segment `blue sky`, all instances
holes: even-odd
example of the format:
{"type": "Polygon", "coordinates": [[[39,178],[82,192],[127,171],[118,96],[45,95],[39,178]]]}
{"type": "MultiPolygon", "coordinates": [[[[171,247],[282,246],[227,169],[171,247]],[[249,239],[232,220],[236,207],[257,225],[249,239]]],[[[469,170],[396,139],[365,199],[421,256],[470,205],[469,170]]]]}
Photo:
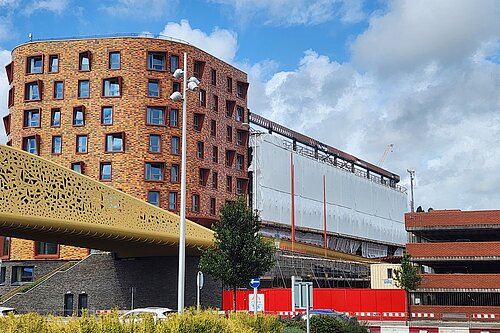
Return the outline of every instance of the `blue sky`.
{"type": "MultiPolygon", "coordinates": [[[[142,1],[134,0],[99,1],[55,0],[0,0],[0,67],[10,62],[10,49],[27,40],[30,31],[37,38],[129,32],[161,33],[186,40],[247,72],[250,78],[249,107],[255,112],[374,163],[378,162],[388,144],[394,144],[394,151],[390,153],[383,167],[402,175],[402,186],[409,183],[406,168],[416,169],[417,181],[415,192],[417,206],[447,209],[500,209],[500,42],[500,2],[495,0],[400,0],[396,1],[330,0],[196,0],[191,1],[161,0],[142,1]]],[[[0,77],[0,117],[7,113],[7,84],[4,74],[0,77]]],[[[6,142],[3,128],[0,132],[0,142],[6,142]]]]}

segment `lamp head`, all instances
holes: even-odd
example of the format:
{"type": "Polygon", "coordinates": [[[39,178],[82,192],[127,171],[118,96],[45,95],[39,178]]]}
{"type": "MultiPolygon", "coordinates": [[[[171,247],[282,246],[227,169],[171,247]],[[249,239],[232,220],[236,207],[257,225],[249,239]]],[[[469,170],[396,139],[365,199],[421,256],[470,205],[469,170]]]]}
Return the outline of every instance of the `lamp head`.
{"type": "Polygon", "coordinates": [[[201,84],[200,83],[200,82],[197,78],[193,76],[194,77],[190,77],[187,82],[190,83],[188,82],[193,82],[197,85],[201,84]]]}
{"type": "Polygon", "coordinates": [[[198,85],[194,82],[188,82],[188,85],[187,86],[188,90],[192,91],[196,91],[198,89],[198,85]]]}
{"type": "Polygon", "coordinates": [[[179,68],[174,71],[173,76],[175,79],[179,79],[182,78],[182,77],[184,73],[182,69],[179,68]]]}
{"type": "Polygon", "coordinates": [[[176,102],[178,102],[183,100],[182,94],[180,92],[176,91],[174,92],[170,95],[170,99],[176,102]]]}

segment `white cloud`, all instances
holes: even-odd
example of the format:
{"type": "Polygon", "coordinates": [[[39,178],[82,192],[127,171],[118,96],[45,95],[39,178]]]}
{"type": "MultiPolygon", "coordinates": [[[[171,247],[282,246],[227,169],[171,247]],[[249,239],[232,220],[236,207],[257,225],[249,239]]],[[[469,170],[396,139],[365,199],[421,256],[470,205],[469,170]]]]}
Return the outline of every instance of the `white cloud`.
{"type": "Polygon", "coordinates": [[[37,11],[43,10],[53,12],[57,14],[63,13],[68,7],[70,0],[36,0],[38,1],[33,1],[29,4],[26,4],[24,11],[25,14],[30,15],[37,11]]]}
{"type": "Polygon", "coordinates": [[[157,19],[165,16],[168,12],[173,10],[177,6],[178,0],[149,0],[147,3],[141,0],[117,0],[111,1],[112,5],[102,5],[99,9],[113,16],[119,16],[137,19],[157,19]]]}
{"type": "Polygon", "coordinates": [[[493,38],[497,38],[500,30],[500,2],[495,0],[443,0],[439,1],[429,0],[418,1],[410,0],[389,1],[389,9],[386,13],[373,15],[370,20],[369,28],[362,34],[358,36],[351,46],[354,62],[366,69],[390,72],[395,69],[406,70],[425,65],[430,61],[436,61],[443,64],[453,63],[461,61],[474,54],[482,42],[493,38]]]}
{"type": "MultiPolygon", "coordinates": [[[[8,114],[8,109],[7,105],[8,97],[9,84],[6,76],[4,71],[1,70],[0,81],[0,120],[4,116],[8,114]]],[[[4,68],[11,60],[11,56],[10,51],[0,49],[0,69],[5,69],[4,68]]],[[[0,121],[0,143],[4,144],[7,140],[7,138],[2,121],[0,121]]]]}
{"type": "Polygon", "coordinates": [[[221,29],[217,27],[209,34],[206,33],[198,29],[193,29],[190,25],[188,20],[181,20],[181,23],[169,22],[160,34],[181,39],[186,41],[195,46],[225,61],[231,63],[234,59],[238,47],[237,42],[237,34],[231,30],[221,29]]]}
{"type": "Polygon", "coordinates": [[[364,18],[362,11],[362,0],[319,0],[315,1],[305,0],[212,0],[212,2],[230,6],[234,9],[234,15],[238,22],[248,23],[255,20],[262,20],[265,24],[272,25],[315,25],[327,22],[337,17],[341,17],[342,21],[346,23],[350,23],[357,22],[364,18]]]}

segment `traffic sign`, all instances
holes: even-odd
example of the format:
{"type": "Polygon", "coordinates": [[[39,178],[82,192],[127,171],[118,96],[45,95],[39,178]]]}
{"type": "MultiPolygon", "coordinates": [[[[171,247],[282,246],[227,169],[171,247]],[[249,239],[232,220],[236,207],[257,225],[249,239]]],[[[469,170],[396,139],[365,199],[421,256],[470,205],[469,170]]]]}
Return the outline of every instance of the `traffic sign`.
{"type": "Polygon", "coordinates": [[[252,278],[249,283],[251,288],[255,288],[254,289],[259,287],[260,285],[260,278],[252,278]]]}

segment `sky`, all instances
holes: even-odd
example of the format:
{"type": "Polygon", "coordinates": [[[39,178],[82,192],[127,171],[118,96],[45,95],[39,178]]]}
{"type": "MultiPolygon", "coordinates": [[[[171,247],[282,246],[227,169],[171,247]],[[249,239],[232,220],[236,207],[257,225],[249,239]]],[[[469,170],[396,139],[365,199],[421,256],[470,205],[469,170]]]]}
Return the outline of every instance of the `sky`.
{"type": "MultiPolygon", "coordinates": [[[[435,209],[500,209],[500,1],[496,0],[244,0],[151,0],[147,1],[131,0],[0,0],[0,72],[10,60],[10,52],[15,46],[27,41],[29,32],[36,39],[131,32],[161,34],[186,40],[246,72],[250,83],[248,105],[251,111],[375,164],[379,163],[388,145],[394,144],[393,151],[389,153],[383,167],[401,176],[401,185],[409,187],[408,169],[416,170],[415,205],[435,209]]],[[[3,72],[0,76],[0,117],[8,113],[7,101],[8,83],[3,72]]],[[[0,131],[0,143],[7,142],[3,126],[0,131]]]]}

